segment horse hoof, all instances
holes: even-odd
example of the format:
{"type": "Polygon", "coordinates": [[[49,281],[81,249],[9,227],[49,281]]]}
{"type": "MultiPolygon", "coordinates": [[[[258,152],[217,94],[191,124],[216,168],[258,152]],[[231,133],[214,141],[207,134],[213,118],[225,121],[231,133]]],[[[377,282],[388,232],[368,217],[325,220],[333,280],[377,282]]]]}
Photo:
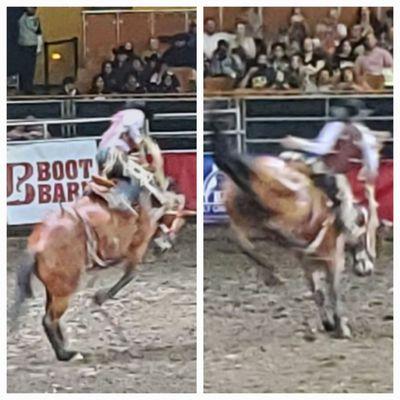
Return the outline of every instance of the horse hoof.
{"type": "Polygon", "coordinates": [[[325,319],[321,321],[326,332],[333,332],[335,330],[335,326],[334,322],[328,319],[325,319]]]}
{"type": "Polygon", "coordinates": [[[108,294],[107,290],[99,290],[95,293],[94,298],[94,300],[97,305],[101,305],[107,300],[110,298],[108,294]]]}
{"type": "Polygon", "coordinates": [[[71,361],[81,361],[85,359],[86,358],[82,353],[78,352],[71,358],[71,361]]]}
{"type": "Polygon", "coordinates": [[[78,353],[74,351],[69,351],[65,350],[63,351],[58,353],[57,355],[57,359],[60,361],[64,361],[64,362],[72,360],[78,353]]]}
{"type": "Polygon", "coordinates": [[[352,333],[350,328],[347,322],[348,321],[344,319],[340,319],[337,324],[337,328],[336,333],[337,331],[337,337],[341,339],[349,339],[352,337],[352,333]]]}
{"type": "Polygon", "coordinates": [[[345,325],[341,327],[339,332],[338,333],[338,337],[344,339],[351,339],[352,337],[352,335],[350,327],[346,325],[345,325]]]}

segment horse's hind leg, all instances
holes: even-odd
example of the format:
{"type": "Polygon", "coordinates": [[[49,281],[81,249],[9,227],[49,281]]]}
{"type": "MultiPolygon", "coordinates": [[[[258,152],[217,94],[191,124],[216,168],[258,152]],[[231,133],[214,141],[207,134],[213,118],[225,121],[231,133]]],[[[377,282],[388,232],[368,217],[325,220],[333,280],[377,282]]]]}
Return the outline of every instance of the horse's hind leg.
{"type": "Polygon", "coordinates": [[[47,297],[46,302],[46,313],[43,319],[43,326],[47,336],[56,354],[57,359],[61,361],[68,361],[75,356],[77,352],[66,350],[65,347],[64,340],[60,325],[60,319],[68,307],[69,297],[59,297],[53,296],[46,290],[47,297]]]}
{"type": "Polygon", "coordinates": [[[338,337],[345,338],[351,337],[351,330],[347,323],[347,318],[343,314],[343,308],[340,293],[341,278],[345,267],[345,239],[343,234],[337,238],[334,256],[328,267],[328,282],[330,295],[333,307],[335,327],[336,332],[338,337]]]}
{"type": "Polygon", "coordinates": [[[126,263],[125,271],[122,277],[109,289],[101,289],[97,291],[94,297],[96,304],[101,305],[105,301],[112,298],[124,287],[133,279],[134,275],[134,264],[130,263],[126,263]]]}
{"type": "Polygon", "coordinates": [[[274,272],[274,267],[269,263],[267,259],[257,252],[254,245],[248,238],[244,230],[239,227],[235,224],[231,222],[231,227],[234,233],[234,237],[233,239],[236,244],[238,244],[243,253],[253,261],[256,263],[258,270],[258,276],[261,277],[264,283],[269,286],[280,285],[284,283],[282,279],[274,272]]]}

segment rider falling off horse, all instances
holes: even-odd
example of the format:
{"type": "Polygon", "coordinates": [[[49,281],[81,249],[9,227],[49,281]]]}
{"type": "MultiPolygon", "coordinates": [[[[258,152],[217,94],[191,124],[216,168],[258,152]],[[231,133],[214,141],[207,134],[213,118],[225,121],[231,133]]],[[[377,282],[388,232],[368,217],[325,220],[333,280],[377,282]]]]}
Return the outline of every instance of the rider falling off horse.
{"type": "MultiPolygon", "coordinates": [[[[345,174],[351,169],[352,163],[355,159],[361,160],[362,166],[358,178],[364,182],[365,195],[368,202],[368,215],[363,217],[367,218],[366,247],[372,262],[376,256],[376,233],[379,223],[377,208],[378,204],[375,199],[375,181],[378,174],[379,164],[379,152],[381,148],[381,141],[388,136],[387,132],[372,131],[359,121],[370,113],[362,101],[355,99],[348,99],[331,108],[331,113],[335,120],[327,123],[322,129],[316,139],[312,140],[288,136],[281,141],[282,145],[288,149],[305,151],[316,157],[317,162],[311,158],[308,163],[312,171],[312,176],[317,184],[327,191],[337,211],[339,219],[344,228],[350,243],[355,243],[364,232],[358,221],[361,215],[355,205],[355,201],[351,187],[345,174]]],[[[283,157],[291,156],[287,153],[283,153],[283,157]]]]}

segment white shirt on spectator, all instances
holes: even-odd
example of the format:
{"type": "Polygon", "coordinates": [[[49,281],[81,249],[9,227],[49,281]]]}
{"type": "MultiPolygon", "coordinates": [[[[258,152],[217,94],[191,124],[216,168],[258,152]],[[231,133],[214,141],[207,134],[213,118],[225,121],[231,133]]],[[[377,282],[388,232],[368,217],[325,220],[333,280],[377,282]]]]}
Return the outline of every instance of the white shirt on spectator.
{"type": "Polygon", "coordinates": [[[241,47],[244,51],[246,55],[247,59],[254,59],[256,56],[256,48],[254,38],[247,36],[244,37],[239,39],[240,38],[235,37],[232,43],[231,47],[232,49],[234,48],[241,47]]]}
{"type": "Polygon", "coordinates": [[[236,35],[234,35],[226,32],[217,32],[211,35],[210,35],[205,32],[204,33],[204,54],[206,58],[206,59],[211,60],[212,57],[214,52],[217,48],[218,41],[221,40],[225,40],[230,46],[236,35]]]}
{"type": "Polygon", "coordinates": [[[136,109],[128,109],[117,112],[111,119],[111,125],[103,135],[99,145],[99,149],[113,148],[116,147],[128,153],[131,149],[129,145],[122,137],[122,133],[127,133],[136,144],[140,144],[143,139],[143,135],[141,131],[144,127],[145,119],[145,115],[143,111],[136,109]]]}

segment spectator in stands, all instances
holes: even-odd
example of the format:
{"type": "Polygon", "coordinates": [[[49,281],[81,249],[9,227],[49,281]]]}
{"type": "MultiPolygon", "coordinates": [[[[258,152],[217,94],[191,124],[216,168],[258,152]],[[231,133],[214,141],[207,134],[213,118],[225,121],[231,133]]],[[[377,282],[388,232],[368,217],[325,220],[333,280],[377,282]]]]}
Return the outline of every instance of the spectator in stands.
{"type": "Polygon", "coordinates": [[[377,46],[377,40],[373,32],[371,32],[365,37],[364,42],[365,49],[365,54],[360,56],[356,59],[355,66],[356,75],[360,82],[366,74],[375,75],[382,75],[385,68],[393,68],[393,59],[391,54],[386,50],[377,46]]]}
{"type": "Polygon", "coordinates": [[[289,68],[287,74],[287,80],[290,87],[294,89],[299,89],[301,86],[303,77],[302,74],[303,61],[302,57],[300,53],[296,53],[298,54],[293,54],[290,58],[289,68]]]}
{"type": "Polygon", "coordinates": [[[171,44],[171,47],[164,52],[162,59],[169,65],[178,67],[183,66],[187,66],[192,68],[196,68],[196,26],[195,22],[191,22],[189,26],[189,31],[184,33],[177,34],[171,37],[160,37],[160,40],[164,41],[171,44]]]}
{"type": "Polygon", "coordinates": [[[241,21],[236,23],[236,27],[235,36],[231,44],[232,49],[240,47],[244,52],[246,59],[254,59],[256,56],[256,48],[254,38],[247,35],[246,23],[241,21]]]}
{"type": "Polygon", "coordinates": [[[120,45],[115,52],[116,58],[113,67],[114,75],[116,82],[116,87],[117,91],[121,91],[124,84],[130,71],[131,67],[129,61],[129,54],[123,45],[120,45]]]}
{"type": "Polygon", "coordinates": [[[308,37],[304,39],[303,46],[303,57],[304,71],[305,75],[309,77],[313,81],[321,69],[325,67],[326,61],[320,54],[314,50],[314,44],[312,38],[308,37]]]}
{"type": "Polygon", "coordinates": [[[383,30],[379,33],[378,42],[378,46],[388,51],[393,55],[393,28],[392,28],[388,31],[383,30]]]}
{"type": "Polygon", "coordinates": [[[232,59],[233,59],[235,67],[236,67],[237,75],[241,79],[245,74],[247,67],[247,60],[243,50],[239,47],[232,50],[231,55],[232,59]]]}
{"type": "Polygon", "coordinates": [[[117,82],[113,68],[112,62],[108,61],[105,61],[102,65],[102,70],[101,75],[103,79],[105,88],[105,90],[111,93],[116,91],[117,89],[117,82]]]}
{"type": "Polygon", "coordinates": [[[104,80],[101,74],[98,74],[93,78],[91,88],[89,93],[92,94],[101,96],[100,95],[110,94],[109,93],[111,92],[107,90],[104,80]]]}
{"type": "Polygon", "coordinates": [[[364,44],[363,45],[364,39],[362,35],[363,31],[362,25],[357,24],[350,28],[350,38],[349,36],[350,43],[352,47],[354,56],[356,57],[364,53],[365,49],[364,44]]]}
{"type": "Polygon", "coordinates": [[[287,71],[283,71],[278,69],[279,70],[276,70],[275,78],[271,86],[271,89],[278,90],[286,90],[291,88],[289,83],[288,80],[288,76],[287,71]]]}
{"type": "Polygon", "coordinates": [[[290,19],[290,23],[288,31],[290,43],[295,42],[300,46],[303,42],[306,37],[310,35],[310,29],[308,23],[303,15],[300,7],[294,7],[290,19]]]}
{"type": "Polygon", "coordinates": [[[171,71],[168,70],[163,74],[159,92],[164,93],[179,93],[180,91],[180,83],[178,79],[175,74],[171,71]]]}
{"type": "Polygon", "coordinates": [[[36,14],[37,7],[27,7],[18,22],[19,28],[18,42],[21,60],[19,73],[20,77],[20,88],[23,93],[28,94],[33,94],[33,84],[35,72],[37,54],[38,54],[42,51],[43,41],[41,27],[39,19],[36,14]]]}
{"type": "Polygon", "coordinates": [[[212,18],[207,18],[204,22],[204,32],[203,37],[204,43],[204,47],[203,49],[206,60],[211,60],[215,50],[217,49],[218,42],[221,40],[225,40],[229,44],[234,37],[234,35],[226,32],[216,32],[216,21],[212,18]]]}
{"type": "Polygon", "coordinates": [[[219,40],[218,42],[217,49],[215,50],[211,60],[210,67],[210,72],[211,76],[227,76],[235,80],[238,76],[238,70],[233,58],[229,53],[229,44],[224,40],[219,40]]]}
{"type": "Polygon", "coordinates": [[[147,88],[149,92],[151,92],[155,93],[160,92],[164,75],[168,70],[168,66],[166,62],[164,61],[159,61],[156,66],[152,75],[147,85],[147,88]]]}
{"type": "Polygon", "coordinates": [[[378,43],[379,47],[381,47],[387,50],[393,55],[393,9],[387,10],[387,11],[385,15],[385,19],[382,25],[382,28],[379,34],[379,38],[378,43]]]}
{"type": "Polygon", "coordinates": [[[257,38],[262,40],[263,36],[263,31],[264,29],[262,17],[260,14],[260,8],[258,7],[249,7],[245,14],[246,15],[247,25],[247,34],[255,39],[257,38]]]}
{"type": "Polygon", "coordinates": [[[129,61],[132,61],[133,59],[138,57],[134,52],[134,46],[132,42],[128,41],[124,44],[125,53],[126,52],[129,61]]]}
{"type": "Polygon", "coordinates": [[[281,27],[280,29],[279,27],[277,39],[275,43],[280,43],[284,45],[285,49],[289,46],[290,42],[290,39],[288,29],[285,27],[281,27]]]}
{"type": "Polygon", "coordinates": [[[245,76],[240,83],[240,88],[247,88],[262,89],[270,87],[274,83],[275,79],[276,73],[273,67],[268,64],[268,58],[266,54],[259,54],[257,61],[257,65],[250,68],[245,76]]]}
{"type": "Polygon", "coordinates": [[[364,87],[356,83],[355,77],[354,68],[350,67],[345,67],[345,68],[341,70],[340,82],[337,83],[335,87],[338,90],[347,90],[360,91],[364,90],[364,87]]]}
{"type": "MultiPolygon", "coordinates": [[[[140,58],[134,58],[131,63],[131,73],[135,74],[136,78],[140,85],[144,86],[145,84],[145,78],[144,76],[145,72],[145,68],[144,64],[140,58]]],[[[155,54],[154,55],[155,57],[159,57],[155,54]]]]}
{"type": "Polygon", "coordinates": [[[321,22],[317,24],[316,29],[316,36],[320,39],[322,48],[326,54],[332,55],[341,40],[347,36],[347,26],[339,22],[340,14],[340,7],[331,7],[329,11],[328,17],[321,22]]]}
{"type": "Polygon", "coordinates": [[[329,91],[332,89],[332,79],[331,70],[330,72],[328,68],[324,68],[319,71],[317,78],[317,83],[318,89],[320,92],[324,92],[329,91]]]}
{"type": "Polygon", "coordinates": [[[160,61],[157,56],[157,55],[154,54],[152,55],[146,59],[146,63],[144,67],[142,74],[141,72],[141,77],[143,84],[147,87],[150,81],[150,79],[156,71],[156,68],[158,68],[160,63],[160,61]]]}
{"type": "Polygon", "coordinates": [[[146,61],[145,60],[153,55],[156,55],[158,59],[161,59],[162,54],[160,50],[160,42],[158,38],[156,37],[151,37],[149,40],[149,48],[145,50],[142,54],[142,60],[146,61]]]}
{"type": "Polygon", "coordinates": [[[349,39],[345,38],[340,43],[336,50],[335,54],[333,58],[332,66],[336,69],[337,68],[342,69],[346,67],[353,67],[354,65],[354,61],[355,59],[353,54],[353,50],[349,39]]]}
{"type": "Polygon", "coordinates": [[[271,50],[272,52],[272,56],[270,64],[274,68],[275,72],[280,71],[285,72],[289,67],[289,63],[287,58],[285,54],[285,45],[282,43],[273,43],[271,50]]]}
{"type": "Polygon", "coordinates": [[[358,23],[361,27],[362,31],[362,37],[366,37],[368,34],[373,33],[377,33],[381,30],[381,25],[378,20],[368,7],[360,7],[358,13],[358,23]]]}
{"type": "Polygon", "coordinates": [[[145,89],[138,80],[136,74],[132,73],[129,73],[127,77],[127,81],[125,83],[122,88],[122,93],[145,93],[146,91],[145,89]]]}
{"type": "Polygon", "coordinates": [[[76,86],[76,83],[74,78],[70,76],[65,78],[64,77],[62,84],[62,90],[60,93],[60,95],[65,95],[70,96],[72,97],[80,94],[76,86]]]}

